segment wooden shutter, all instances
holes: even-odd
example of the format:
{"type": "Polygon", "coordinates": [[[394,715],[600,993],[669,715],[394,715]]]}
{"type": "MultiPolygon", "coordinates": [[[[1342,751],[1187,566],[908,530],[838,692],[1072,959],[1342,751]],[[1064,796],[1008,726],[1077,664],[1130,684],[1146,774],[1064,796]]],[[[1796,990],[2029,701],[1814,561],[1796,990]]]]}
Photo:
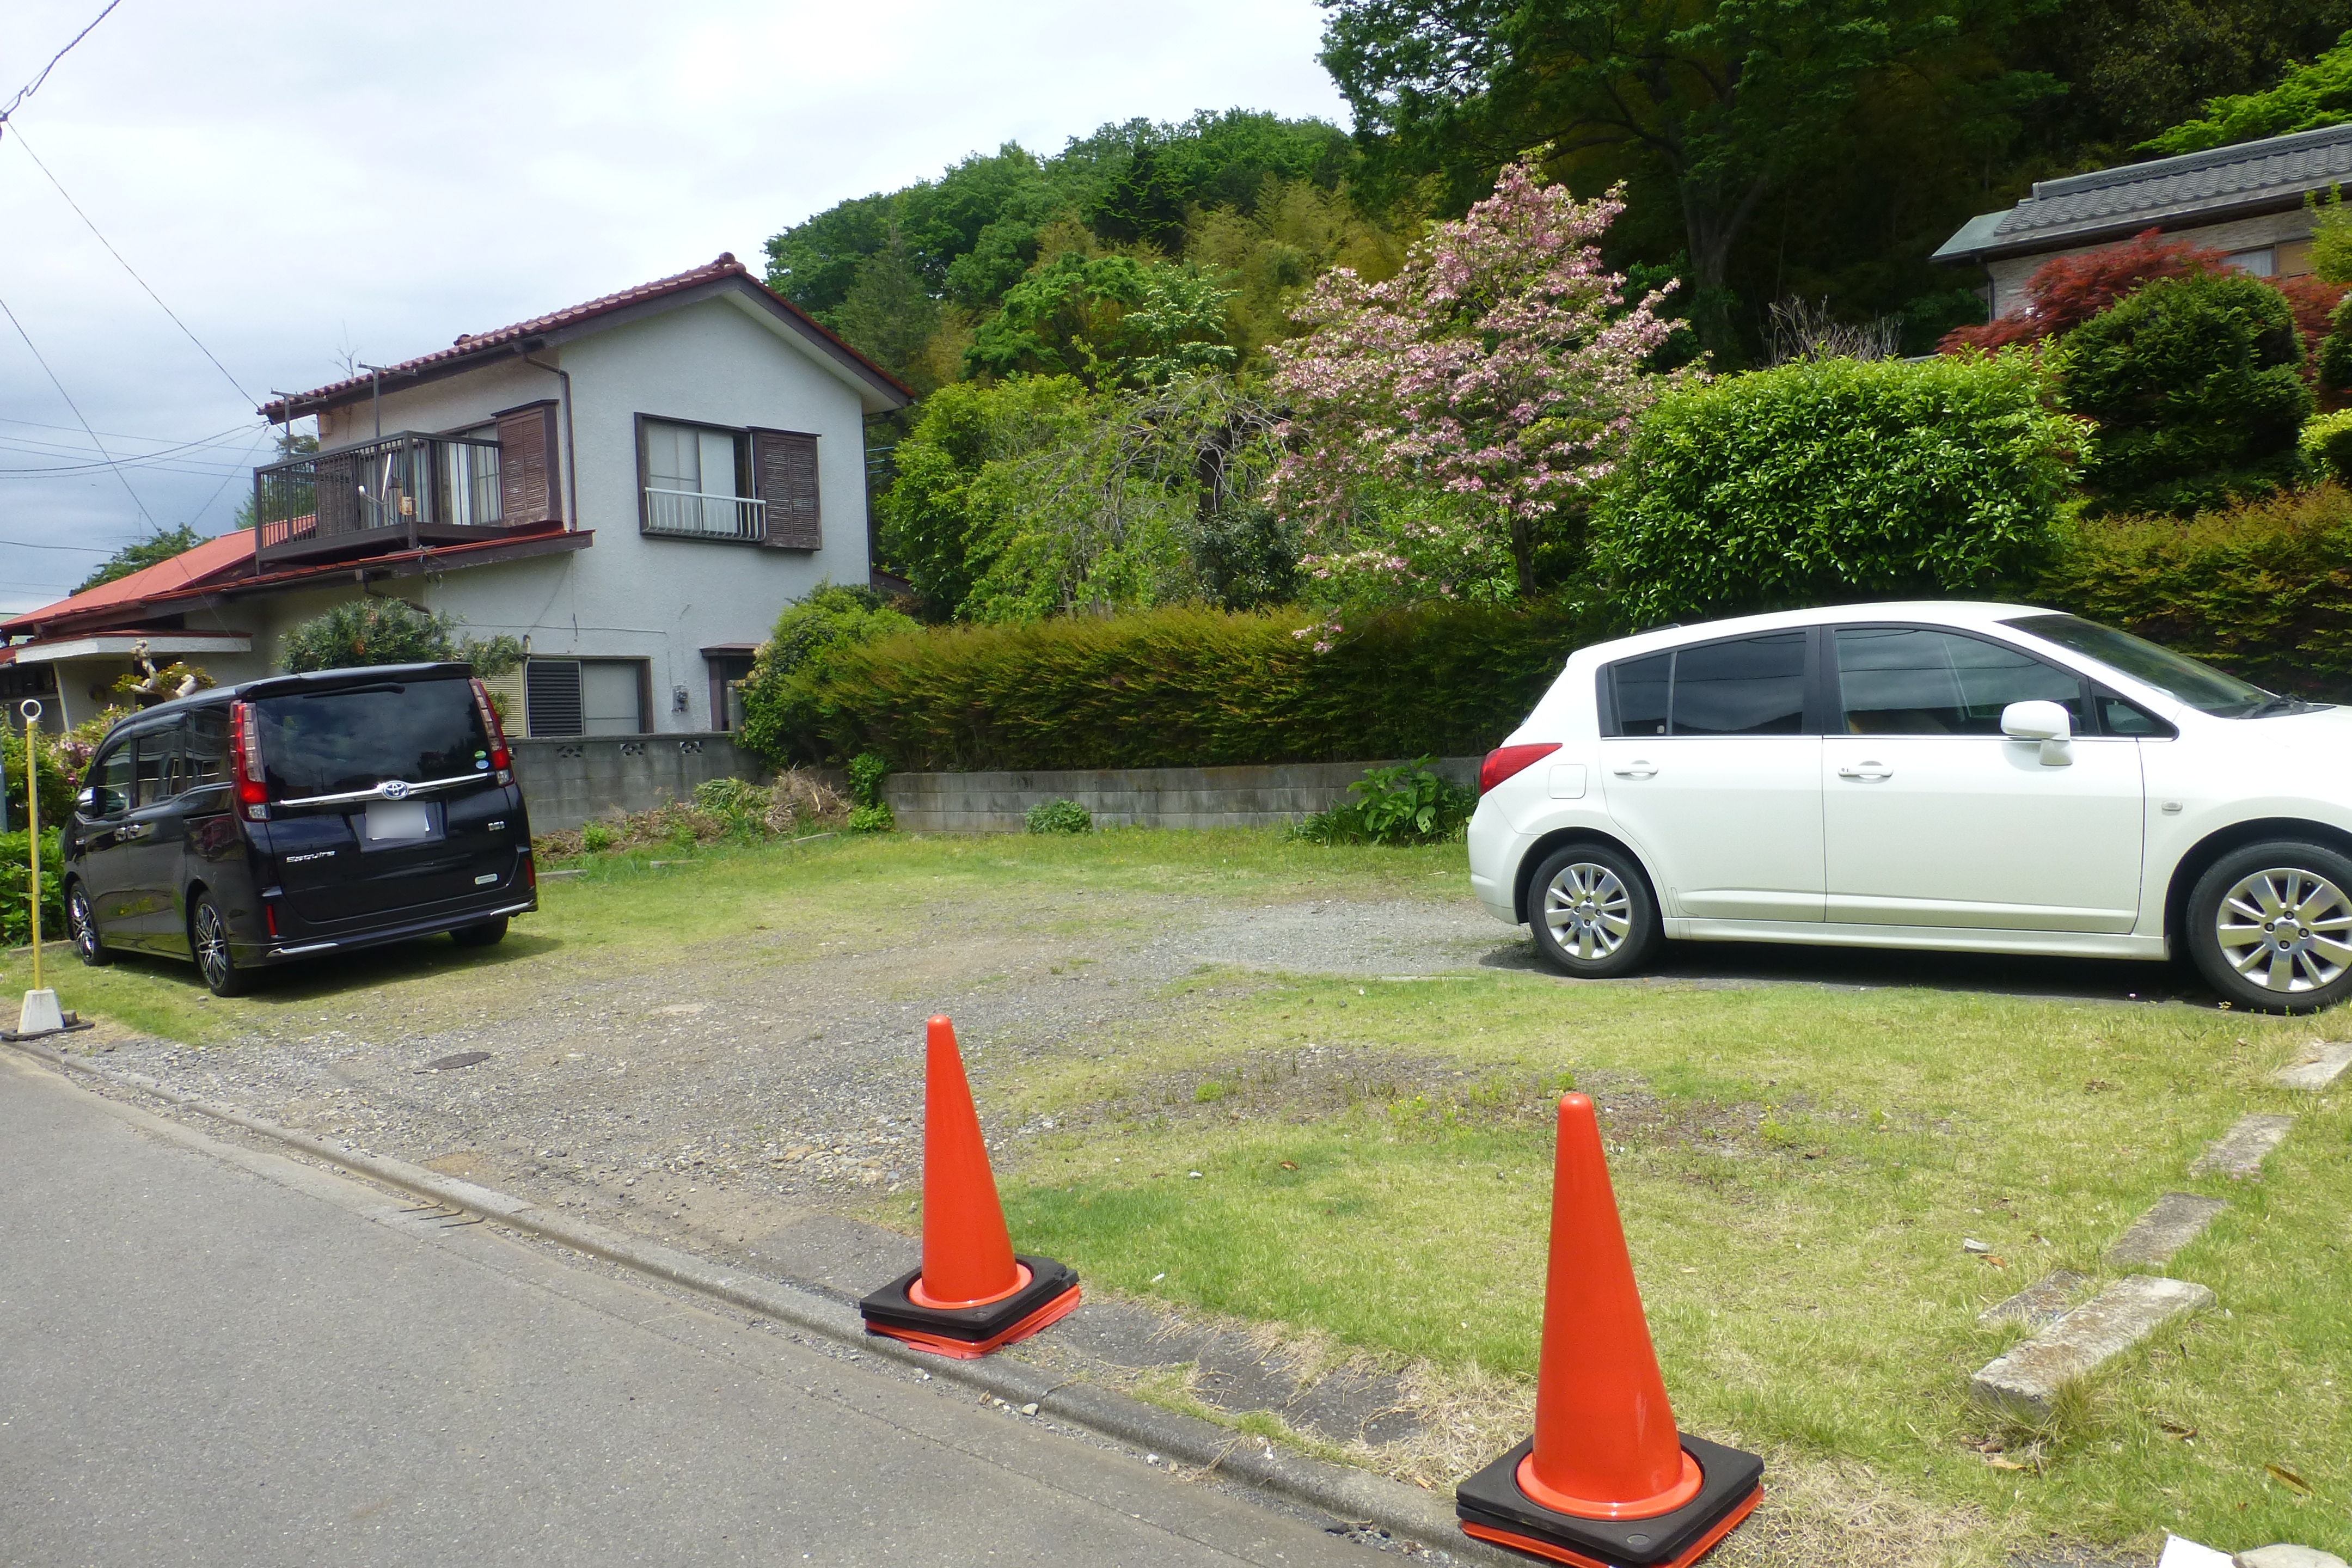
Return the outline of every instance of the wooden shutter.
{"type": "Polygon", "coordinates": [[[561,489],[553,474],[559,446],[555,426],[556,404],[551,401],[511,410],[497,416],[502,522],[508,527],[562,521],[561,489]]]}
{"type": "Polygon", "coordinates": [[[759,498],[765,502],[765,545],[773,548],[813,552],[822,547],[816,435],[755,429],[751,434],[753,446],[753,474],[759,498]]]}

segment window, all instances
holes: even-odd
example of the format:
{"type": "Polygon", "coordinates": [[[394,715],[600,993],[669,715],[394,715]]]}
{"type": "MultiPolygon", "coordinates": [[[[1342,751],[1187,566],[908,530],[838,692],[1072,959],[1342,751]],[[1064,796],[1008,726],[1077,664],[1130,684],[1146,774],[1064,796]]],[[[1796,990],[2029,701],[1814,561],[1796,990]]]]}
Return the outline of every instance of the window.
{"type": "Polygon", "coordinates": [[[702,651],[709,677],[710,729],[720,731],[739,731],[743,724],[742,694],[737,683],[749,677],[752,669],[756,649],[749,644],[706,647],[702,651]]]}
{"type": "Polygon", "coordinates": [[[751,495],[749,433],[644,418],[640,427],[645,490],[643,531],[647,534],[757,542],[764,536],[761,503],[751,495]]]}
{"type": "Polygon", "coordinates": [[[529,732],[533,736],[631,735],[649,732],[645,715],[646,664],[639,660],[546,659],[533,658],[525,668],[525,707],[529,732]]]}
{"type": "Polygon", "coordinates": [[[2082,679],[2016,650],[1958,634],[1925,627],[1838,627],[1834,638],[1844,731],[1853,734],[2000,734],[2000,711],[2011,703],[2036,700],[2056,701],[2067,709],[2075,733],[2086,731],[2082,679]]]}
{"type": "Polygon", "coordinates": [[[187,787],[195,788],[226,783],[231,775],[227,753],[227,710],[220,708],[209,708],[188,714],[183,736],[187,787]]]}
{"type": "Polygon", "coordinates": [[[1804,699],[1807,632],[1799,630],[1697,646],[1627,661],[1610,669],[1615,734],[1626,737],[1661,735],[1794,734],[1804,732],[1804,699]]]}
{"type": "Polygon", "coordinates": [[[141,732],[131,742],[136,753],[134,771],[135,807],[146,807],[168,800],[178,793],[173,772],[178,753],[178,734],[176,725],[141,732]]]}
{"type": "Polygon", "coordinates": [[[130,809],[135,756],[133,744],[128,740],[97,760],[89,777],[89,786],[95,791],[95,798],[89,814],[96,817],[116,816],[130,809]]]}
{"type": "Polygon", "coordinates": [[[2021,617],[2006,623],[2019,630],[2093,658],[2208,714],[2235,718],[2263,710],[2273,701],[2269,692],[2160,646],[2115,629],[2069,615],[2054,614],[2021,617]]]}
{"type": "Polygon", "coordinates": [[[2169,739],[2177,736],[2178,731],[2173,725],[2148,713],[2136,704],[2111,692],[2097,689],[2094,695],[2094,706],[2100,721],[2100,732],[2115,736],[2141,736],[2169,739]]]}

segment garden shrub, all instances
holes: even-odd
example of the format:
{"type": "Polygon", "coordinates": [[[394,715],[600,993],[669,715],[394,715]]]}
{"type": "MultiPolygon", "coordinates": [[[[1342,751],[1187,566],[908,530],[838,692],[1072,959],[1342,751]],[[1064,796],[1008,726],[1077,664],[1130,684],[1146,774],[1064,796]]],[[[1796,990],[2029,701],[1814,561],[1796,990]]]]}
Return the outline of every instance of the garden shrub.
{"type": "Polygon", "coordinates": [[[581,848],[586,853],[601,853],[613,847],[617,841],[617,835],[612,827],[601,822],[589,822],[580,829],[581,848]]]}
{"type": "Polygon", "coordinates": [[[1593,566],[1612,585],[1616,611],[1634,625],[1769,608],[1890,596],[1966,594],[2032,569],[2043,555],[2067,485],[2081,424],[2046,408],[2047,374],[2023,352],[1917,362],[1832,360],[1799,363],[1670,391],[1642,420],[1628,462],[1596,512],[1593,566]]]}
{"type": "Polygon", "coordinates": [[[782,754],[782,738],[772,732],[780,713],[780,693],[802,671],[822,664],[837,649],[913,630],[918,624],[910,617],[887,606],[879,595],[866,586],[822,584],[803,599],[785,605],[768,641],[760,647],[751,673],[740,685],[745,718],[741,741],[753,750],[771,756],[782,754]]]}
{"type": "Polygon", "coordinates": [[[279,637],[278,666],[289,674],[379,665],[449,661],[458,657],[451,635],[457,620],[446,614],[433,614],[400,599],[369,597],[335,606],[318,616],[289,627],[279,637]]]}
{"type": "MultiPolygon", "coordinates": [[[[81,765],[87,763],[87,750],[77,757],[68,739],[37,731],[32,748],[39,775],[38,809],[41,821],[49,826],[62,825],[74,805],[81,765]]],[[[27,816],[25,789],[26,730],[16,730],[0,734],[0,777],[5,777],[5,808],[0,808],[0,831],[20,830],[26,826],[27,816]]]]}
{"type": "Polygon", "coordinates": [[[2161,512],[2182,516],[2245,498],[2259,498],[2303,479],[2306,470],[2296,439],[2314,405],[2302,374],[2303,351],[2292,308],[2277,289],[2241,274],[2188,276],[2152,282],[2067,335],[2055,353],[2063,405],[2096,422],[2098,429],[2085,454],[2083,477],[2095,512],[2161,512]]]}
{"type": "Polygon", "coordinates": [[[849,830],[857,833],[891,831],[896,827],[893,811],[882,795],[882,785],[891,769],[888,758],[871,752],[859,753],[849,762],[845,770],[854,804],[846,820],[849,830]]]}
{"type": "Polygon", "coordinates": [[[2352,410],[2343,410],[2317,416],[2305,423],[2299,437],[2299,446],[2306,461],[2320,472],[2340,483],[2352,482],[2352,410]]]}
{"type": "Polygon", "coordinates": [[[1476,792],[1442,777],[1430,767],[1431,758],[1424,756],[1413,762],[1369,770],[1363,778],[1348,786],[1348,798],[1292,826],[1288,837],[1311,843],[1404,846],[1444,841],[1461,831],[1476,807],[1476,792]]]}
{"type": "Polygon", "coordinates": [[[2310,490],[2242,504],[2184,521],[2166,516],[2118,516],[2077,521],[2033,592],[2035,600],[2126,629],[2211,662],[2267,688],[2318,697],[2352,698],[2352,489],[2329,482],[2310,490]]]}
{"type": "Polygon", "coordinates": [[[1025,830],[1031,834],[1076,834],[1089,832],[1093,827],[1091,814],[1079,803],[1066,798],[1036,804],[1024,813],[1025,830]]]}
{"type": "Polygon", "coordinates": [[[1108,617],[1064,617],[1031,625],[932,628],[838,650],[824,666],[780,685],[761,737],[771,758],[819,761],[872,752],[906,771],[1197,766],[1483,752],[1517,724],[1553,680],[1570,651],[1601,634],[1601,616],[1591,606],[1450,605],[1349,620],[1326,653],[1297,634],[1307,616],[1176,607],[1108,617]]]}
{"type": "MultiPolygon", "coordinates": [[[[28,833],[19,830],[0,835],[0,947],[17,947],[30,942],[28,833]]],[[[42,935],[45,942],[62,940],[68,934],[58,869],[61,864],[61,836],[45,826],[42,831],[41,863],[42,935]]]]}

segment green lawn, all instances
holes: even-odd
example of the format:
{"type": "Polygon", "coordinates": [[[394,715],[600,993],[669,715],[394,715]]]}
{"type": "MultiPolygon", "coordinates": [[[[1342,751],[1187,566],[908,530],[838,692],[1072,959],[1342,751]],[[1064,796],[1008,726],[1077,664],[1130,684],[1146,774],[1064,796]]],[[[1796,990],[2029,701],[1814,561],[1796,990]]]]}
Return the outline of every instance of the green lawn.
{"type": "MultiPolygon", "coordinates": [[[[1969,1563],[2045,1532],[2151,1546],[2166,1529],[2233,1550],[2283,1539],[2352,1553],[2352,1107],[2344,1089],[2315,1100],[2271,1089],[2268,1075],[2334,1020],[2277,1021],[2172,1003],[2055,1000],[1920,985],[1568,984],[1534,972],[1484,969],[1412,983],[1203,972],[1124,1023],[1030,1056],[987,1054],[977,1087],[992,1121],[1057,1124],[1000,1173],[1019,1245],[1064,1258],[1109,1290],[1268,1323],[1303,1341],[1408,1365],[1442,1418],[1439,1440],[1402,1467],[1441,1481],[1521,1436],[1537,1344],[1554,1095],[1571,1081],[1601,1100],[1626,1227],[1670,1392],[1686,1428],[1768,1449],[1822,1510],[1846,1506],[1831,1475],[1956,1531],[1943,1554],[1969,1563]],[[1976,1327],[1977,1311],[2062,1266],[2106,1279],[2101,1251],[2134,1216],[2171,1189],[2225,1196],[2229,1211],[2167,1271],[2210,1286],[2221,1308],[2114,1368],[2049,1432],[2007,1430],[1969,1405],[1968,1375],[2018,1336],[1976,1327]],[[2187,1176],[2188,1161],[2246,1110],[2293,1110],[2301,1120],[2258,1182],[2187,1176]]],[[[1062,938],[1073,953],[1142,939],[1173,899],[1264,904],[1305,897],[1462,899],[1461,850],[1311,849],[1262,835],[1120,832],[1065,838],[887,838],[590,858],[500,949],[463,958],[435,943],[359,957],[232,1003],[205,1000],[187,968],[150,962],[85,973],[59,953],[51,973],[66,1004],[187,1041],[236,1043],[336,1014],[380,1029],[528,1007],[551,989],[675,959],[821,964],[825,940],[917,949],[994,921],[1062,938]]]]}
{"type": "Polygon", "coordinates": [[[1517,1437],[1517,1411],[1481,1417],[1479,1394],[1494,1375],[1533,1377],[1556,1086],[1575,1079],[1605,1107],[1617,1191],[1668,1386],[1685,1428],[1798,1454],[1861,1463],[1929,1500],[1996,1521],[1985,1542],[2047,1531],[2151,1545],[2164,1529],[2242,1548],[2280,1539],[2351,1549],[2352,1426],[2343,1385],[2352,1375],[2352,1168],[2346,1096],[2292,1097],[2265,1079],[2315,1028],[2173,1005],[2031,1000],[1924,989],[1575,987],[1531,974],[1486,973],[1432,984],[1304,982],[1223,994],[1143,1051],[1040,1073],[1017,1107],[1083,1123],[1006,1183],[1016,1236],[1120,1290],[1289,1325],[1429,1365],[1489,1453],[1517,1437]],[[1976,1327],[1976,1312],[2058,1267],[2111,1279],[2102,1249],[2166,1190],[2211,1192],[2231,1206],[2168,1270],[2212,1287],[2223,1309],[2115,1368],[2055,1431],[2007,1430],[1968,1403],[1968,1374],[2021,1336],[1976,1327]],[[2188,1161],[2246,1110],[2293,1110],[2302,1119],[2259,1183],[2188,1178],[2188,1161]],[[1302,1117],[1286,1060],[1309,1042],[1352,1047],[1362,1065],[1302,1117]],[[2000,1267],[1962,1250],[1969,1237],[1990,1243],[2000,1267]],[[2268,1467],[2308,1482],[2305,1497],[2268,1467]]]}

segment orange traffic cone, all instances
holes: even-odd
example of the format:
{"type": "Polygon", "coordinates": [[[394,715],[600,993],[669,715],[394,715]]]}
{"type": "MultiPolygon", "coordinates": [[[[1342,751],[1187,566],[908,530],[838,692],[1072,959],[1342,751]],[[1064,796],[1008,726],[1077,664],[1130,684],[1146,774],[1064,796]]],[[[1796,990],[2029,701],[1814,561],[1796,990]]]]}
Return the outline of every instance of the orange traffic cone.
{"type": "Polygon", "coordinates": [[[1081,1300],[1077,1275],[1057,1260],[1013,1254],[951,1022],[941,1015],[928,1023],[922,1266],[860,1300],[866,1329],[943,1355],[970,1360],[1033,1334],[1074,1310],[1081,1300]]]}
{"type": "Polygon", "coordinates": [[[1591,1100],[1580,1093],[1559,1100],[1554,1199],[1534,1436],[1457,1487],[1457,1512],[1466,1534],[1579,1568],[1685,1568],[1719,1542],[1762,1498],[1759,1458],[1677,1433],[1646,1326],[1612,1193],[1591,1100]]]}

